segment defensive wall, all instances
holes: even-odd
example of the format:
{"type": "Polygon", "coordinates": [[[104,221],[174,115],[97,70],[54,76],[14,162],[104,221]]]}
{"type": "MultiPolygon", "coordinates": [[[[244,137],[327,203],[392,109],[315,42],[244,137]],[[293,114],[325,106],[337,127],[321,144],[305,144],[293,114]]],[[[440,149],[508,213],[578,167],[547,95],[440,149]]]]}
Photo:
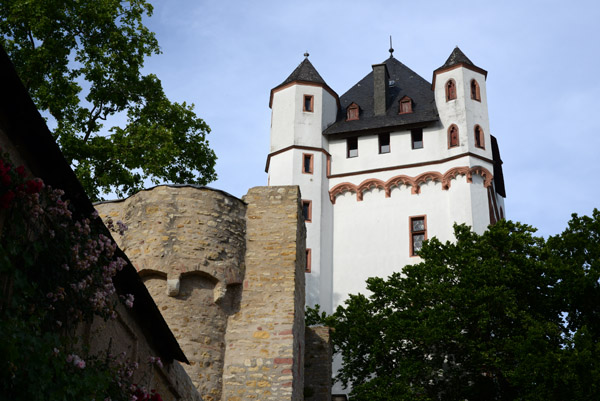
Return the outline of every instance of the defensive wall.
{"type": "MultiPolygon", "coordinates": [[[[242,200],[217,190],[191,186],[159,186],[152,189],[142,191],[125,200],[98,204],[96,208],[107,225],[120,219],[129,227],[117,241],[137,269],[190,362],[185,368],[205,401],[228,400],[304,400],[305,332],[304,324],[306,244],[305,226],[301,212],[299,187],[253,187],[242,200]]],[[[330,373],[324,382],[330,383],[330,373]]]]}

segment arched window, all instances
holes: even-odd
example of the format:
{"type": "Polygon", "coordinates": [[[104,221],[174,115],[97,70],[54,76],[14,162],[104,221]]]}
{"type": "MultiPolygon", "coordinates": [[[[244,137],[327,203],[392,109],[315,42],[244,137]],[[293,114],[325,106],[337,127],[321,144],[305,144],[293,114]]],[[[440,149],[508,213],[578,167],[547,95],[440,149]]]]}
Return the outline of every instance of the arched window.
{"type": "Polygon", "coordinates": [[[474,79],[472,81],[471,79],[471,84],[470,88],[471,90],[471,99],[478,101],[481,101],[480,94],[480,88],[478,82],[474,79]]]}
{"type": "Polygon", "coordinates": [[[359,118],[359,106],[355,103],[353,103],[347,107],[347,121],[356,120],[360,119],[359,118]]]}
{"type": "Polygon", "coordinates": [[[475,141],[475,146],[479,148],[485,149],[484,137],[484,133],[482,129],[479,125],[476,125],[474,129],[475,141]]]}
{"type": "Polygon", "coordinates": [[[399,114],[406,114],[411,113],[413,112],[412,107],[412,100],[409,96],[405,96],[400,100],[399,105],[399,114]]]}
{"type": "Polygon", "coordinates": [[[446,92],[446,101],[454,100],[457,96],[456,91],[456,84],[454,80],[450,79],[451,80],[448,80],[445,86],[446,92]]]}
{"type": "Polygon", "coordinates": [[[449,127],[448,132],[448,148],[451,148],[459,146],[459,131],[457,126],[453,124],[449,127]]]}

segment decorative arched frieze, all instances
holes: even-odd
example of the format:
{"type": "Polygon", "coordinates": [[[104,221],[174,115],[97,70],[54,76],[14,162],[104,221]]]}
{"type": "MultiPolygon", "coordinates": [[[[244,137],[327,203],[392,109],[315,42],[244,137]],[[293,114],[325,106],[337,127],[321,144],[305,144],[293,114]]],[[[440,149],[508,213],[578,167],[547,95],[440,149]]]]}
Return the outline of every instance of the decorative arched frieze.
{"type": "Polygon", "coordinates": [[[434,182],[437,181],[442,181],[442,174],[438,172],[432,172],[434,171],[430,172],[426,172],[421,174],[416,177],[415,177],[414,181],[415,185],[414,184],[412,194],[416,194],[420,193],[420,184],[425,183],[430,180],[434,182]]]}
{"type": "Polygon", "coordinates": [[[451,184],[451,180],[455,178],[459,175],[467,175],[469,171],[469,167],[456,167],[449,170],[443,175],[442,180],[442,188],[443,190],[447,190],[449,189],[451,184]]]}
{"type": "Polygon", "coordinates": [[[472,183],[472,178],[473,174],[480,175],[484,180],[484,188],[490,187],[493,179],[491,172],[482,166],[478,166],[468,167],[464,166],[451,168],[443,174],[433,171],[425,172],[415,177],[411,177],[404,175],[395,176],[386,181],[373,178],[365,180],[358,185],[347,182],[340,183],[333,187],[329,192],[331,203],[335,204],[337,195],[347,192],[355,192],[357,196],[357,201],[363,201],[363,192],[372,188],[379,188],[384,190],[386,199],[391,196],[391,190],[395,187],[403,185],[411,186],[411,194],[420,194],[420,185],[431,181],[433,182],[438,181],[442,183],[442,190],[448,190],[451,184],[451,180],[455,179],[458,175],[465,175],[468,183],[472,183]]]}
{"type": "Polygon", "coordinates": [[[481,166],[475,166],[471,168],[470,168],[468,173],[467,174],[467,181],[468,183],[472,183],[472,176],[473,174],[477,174],[484,178],[484,187],[487,188],[491,186],[492,181],[493,177],[490,171],[481,166]]]}
{"type": "Polygon", "coordinates": [[[385,182],[381,180],[377,179],[368,179],[364,181],[357,187],[357,200],[362,202],[363,198],[363,192],[370,189],[374,187],[379,188],[385,190],[385,182]]]}
{"type": "Polygon", "coordinates": [[[405,185],[413,187],[411,193],[415,194],[415,186],[414,179],[408,176],[404,175],[401,175],[390,178],[385,185],[386,193],[386,197],[391,197],[391,190],[395,187],[400,187],[400,185],[405,185]]]}
{"type": "Polygon", "coordinates": [[[339,184],[335,186],[329,191],[330,201],[334,204],[335,204],[335,200],[337,196],[338,195],[347,192],[357,192],[357,186],[351,183],[345,182],[339,184]]]}

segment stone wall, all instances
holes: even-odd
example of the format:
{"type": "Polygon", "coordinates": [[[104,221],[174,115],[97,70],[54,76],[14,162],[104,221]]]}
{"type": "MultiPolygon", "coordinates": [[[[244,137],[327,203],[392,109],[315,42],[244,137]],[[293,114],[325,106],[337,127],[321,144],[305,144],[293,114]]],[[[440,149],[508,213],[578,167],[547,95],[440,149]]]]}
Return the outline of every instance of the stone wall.
{"type": "Polygon", "coordinates": [[[240,311],[230,317],[226,338],[227,348],[226,352],[223,399],[230,401],[253,400],[303,400],[304,304],[305,228],[300,209],[300,195],[298,187],[253,187],[244,198],[247,203],[246,273],[240,311]]]}
{"type": "Polygon", "coordinates": [[[332,347],[330,339],[330,328],[323,326],[306,327],[305,334],[306,351],[305,352],[305,366],[304,401],[331,401],[332,373],[332,347]]]}
{"type": "Polygon", "coordinates": [[[189,186],[160,186],[139,193],[123,201],[102,203],[96,206],[105,222],[121,220],[129,226],[123,236],[115,235],[117,241],[136,267],[192,365],[184,367],[205,401],[228,400],[303,400],[304,350],[305,226],[301,215],[299,187],[260,187],[251,189],[242,201],[220,191],[189,186]]]}
{"type": "Polygon", "coordinates": [[[202,401],[200,395],[182,366],[176,361],[164,361],[162,367],[149,362],[150,357],[158,356],[155,350],[149,345],[145,335],[126,308],[119,304],[116,310],[117,314],[117,319],[105,321],[99,318],[95,319],[93,323],[82,328],[80,333],[84,344],[88,346],[92,354],[103,355],[107,352],[113,355],[124,354],[124,360],[131,363],[136,361],[139,366],[135,373],[134,382],[149,389],[156,389],[164,401],[202,401]]]}
{"type": "Polygon", "coordinates": [[[118,244],[127,254],[138,271],[190,362],[185,368],[205,401],[221,400],[221,394],[227,318],[238,309],[241,285],[244,273],[245,231],[245,206],[243,202],[222,192],[204,188],[159,186],[150,190],[142,191],[124,201],[99,204],[96,208],[104,219],[121,220],[129,226],[123,236],[115,235],[118,244]]]}

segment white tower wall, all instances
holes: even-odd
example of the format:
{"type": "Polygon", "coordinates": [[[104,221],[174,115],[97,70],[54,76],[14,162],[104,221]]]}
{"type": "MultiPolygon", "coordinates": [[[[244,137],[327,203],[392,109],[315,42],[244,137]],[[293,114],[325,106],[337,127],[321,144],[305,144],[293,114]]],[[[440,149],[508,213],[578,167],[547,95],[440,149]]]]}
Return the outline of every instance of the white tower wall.
{"type": "Polygon", "coordinates": [[[271,152],[269,163],[269,185],[299,185],[303,201],[311,201],[311,219],[305,223],[307,230],[307,241],[306,246],[310,251],[310,263],[311,271],[306,276],[306,304],[312,306],[319,304],[330,311],[331,306],[332,266],[332,227],[331,204],[329,200],[327,171],[329,163],[327,142],[321,133],[325,128],[335,121],[337,113],[337,99],[323,86],[295,83],[274,91],[272,105],[271,152]],[[304,156],[312,157],[312,173],[303,172],[304,156]],[[312,96],[312,111],[304,110],[304,96],[312,96]]]}

